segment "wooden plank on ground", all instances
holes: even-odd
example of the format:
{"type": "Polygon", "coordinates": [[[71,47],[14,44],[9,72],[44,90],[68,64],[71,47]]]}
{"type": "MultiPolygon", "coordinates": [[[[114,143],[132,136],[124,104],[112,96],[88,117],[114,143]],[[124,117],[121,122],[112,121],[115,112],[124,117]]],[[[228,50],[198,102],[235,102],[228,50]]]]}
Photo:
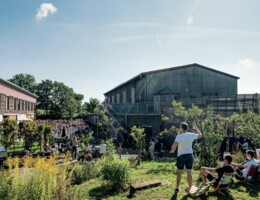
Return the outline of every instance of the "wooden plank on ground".
{"type": "Polygon", "coordinates": [[[189,195],[193,197],[194,197],[198,194],[198,190],[199,188],[195,186],[192,186],[190,190],[188,192],[189,195]]]}
{"type": "Polygon", "coordinates": [[[151,180],[149,181],[148,181],[140,183],[135,183],[130,185],[130,196],[131,196],[136,192],[134,191],[145,189],[152,187],[156,187],[162,184],[162,182],[158,180],[151,180]]]}

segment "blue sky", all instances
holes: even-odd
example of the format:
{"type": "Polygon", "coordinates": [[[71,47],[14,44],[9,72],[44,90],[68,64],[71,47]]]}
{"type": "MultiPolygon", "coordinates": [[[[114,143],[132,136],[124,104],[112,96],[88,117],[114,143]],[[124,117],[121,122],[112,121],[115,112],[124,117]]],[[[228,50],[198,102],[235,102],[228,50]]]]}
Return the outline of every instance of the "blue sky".
{"type": "Polygon", "coordinates": [[[44,79],[61,81],[70,86],[77,92],[84,94],[86,101],[91,97],[103,98],[103,93],[123,82],[142,72],[167,67],[189,64],[194,62],[226,72],[240,77],[238,87],[240,93],[260,93],[259,79],[260,75],[260,22],[260,0],[136,0],[52,0],[48,1],[34,0],[1,0],[0,7],[0,76],[7,79],[18,73],[28,73],[34,75],[38,82],[44,79]]]}

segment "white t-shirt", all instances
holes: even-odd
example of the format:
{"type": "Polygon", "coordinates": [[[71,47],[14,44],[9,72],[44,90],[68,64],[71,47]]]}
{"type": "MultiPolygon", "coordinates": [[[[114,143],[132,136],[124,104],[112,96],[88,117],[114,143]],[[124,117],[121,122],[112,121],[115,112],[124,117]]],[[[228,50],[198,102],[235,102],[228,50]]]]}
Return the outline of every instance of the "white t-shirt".
{"type": "Polygon", "coordinates": [[[175,140],[176,143],[178,143],[178,156],[185,154],[193,154],[192,143],[193,145],[194,140],[198,138],[198,134],[192,133],[185,132],[187,133],[182,133],[178,135],[177,136],[175,140]]]}
{"type": "Polygon", "coordinates": [[[244,169],[243,170],[243,177],[246,177],[249,170],[252,165],[254,166],[257,165],[257,160],[255,159],[251,159],[253,160],[248,161],[242,165],[246,168],[244,169]]]}
{"type": "Polygon", "coordinates": [[[100,154],[105,154],[106,152],[106,144],[100,144],[99,146],[100,152],[100,154]]]}

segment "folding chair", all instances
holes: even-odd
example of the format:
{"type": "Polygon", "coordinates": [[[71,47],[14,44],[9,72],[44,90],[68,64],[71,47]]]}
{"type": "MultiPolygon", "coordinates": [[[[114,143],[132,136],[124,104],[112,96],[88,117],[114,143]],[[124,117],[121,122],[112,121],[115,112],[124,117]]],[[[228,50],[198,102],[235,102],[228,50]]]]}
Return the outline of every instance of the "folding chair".
{"type": "Polygon", "coordinates": [[[244,183],[249,184],[254,181],[255,181],[255,176],[257,175],[258,167],[259,166],[256,166],[252,165],[249,169],[247,174],[245,178],[242,180],[238,179],[239,181],[244,183]]]}
{"type": "Polygon", "coordinates": [[[259,168],[256,170],[256,174],[255,178],[256,182],[258,182],[259,184],[260,180],[260,164],[255,165],[259,168]]]}
{"type": "Polygon", "coordinates": [[[230,184],[232,181],[233,176],[234,178],[235,172],[233,173],[224,173],[217,186],[213,188],[215,189],[213,190],[216,192],[220,192],[218,193],[225,194],[221,191],[228,191],[230,184]]]}

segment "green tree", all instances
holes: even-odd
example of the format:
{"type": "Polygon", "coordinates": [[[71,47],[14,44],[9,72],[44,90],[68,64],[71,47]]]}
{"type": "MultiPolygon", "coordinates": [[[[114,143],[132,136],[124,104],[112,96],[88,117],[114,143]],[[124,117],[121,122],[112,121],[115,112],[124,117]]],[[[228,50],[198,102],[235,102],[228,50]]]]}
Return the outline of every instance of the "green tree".
{"type": "Polygon", "coordinates": [[[95,111],[95,110],[100,103],[100,102],[101,101],[96,98],[91,98],[90,97],[89,102],[84,103],[86,104],[85,108],[86,107],[88,113],[94,113],[95,111]]]}
{"type": "Polygon", "coordinates": [[[40,145],[40,149],[42,152],[42,147],[44,140],[44,136],[43,132],[44,134],[44,130],[45,128],[44,123],[38,123],[36,129],[37,129],[36,134],[36,142],[37,140],[39,147],[40,145]]]}
{"type": "Polygon", "coordinates": [[[39,138],[37,134],[37,127],[35,122],[33,121],[28,121],[24,123],[23,129],[21,129],[21,136],[23,137],[24,141],[24,146],[25,150],[29,150],[31,151],[33,144],[33,143],[37,141],[37,138],[39,138]]]}
{"type": "Polygon", "coordinates": [[[217,128],[216,125],[213,113],[213,111],[212,107],[209,107],[205,110],[204,111],[205,115],[202,122],[202,129],[203,137],[201,141],[200,156],[200,166],[204,166],[215,167],[217,164],[218,158],[218,154],[215,152],[218,152],[220,145],[221,142],[223,138],[223,132],[219,132],[217,131],[222,129],[221,128],[217,128]]]}
{"type": "Polygon", "coordinates": [[[82,143],[81,147],[86,150],[92,138],[92,134],[88,133],[90,134],[81,134],[81,145],[82,143]]]}
{"type": "Polygon", "coordinates": [[[16,121],[7,119],[4,119],[2,123],[0,124],[1,140],[0,140],[3,145],[4,145],[6,149],[13,144],[17,137],[18,133],[18,126],[16,121]]]}
{"type": "Polygon", "coordinates": [[[235,127],[235,132],[237,136],[240,136],[245,137],[251,140],[256,148],[260,147],[260,116],[259,114],[252,111],[253,110],[248,110],[248,112],[244,113],[236,113],[231,116],[228,118],[227,119],[228,123],[231,124],[233,123],[235,127]]]}
{"type": "Polygon", "coordinates": [[[75,94],[72,88],[69,87],[60,82],[56,82],[56,80],[53,85],[54,85],[52,98],[52,102],[51,113],[54,117],[59,118],[64,117],[73,118],[75,115],[76,117],[78,104],[76,97],[75,99],[75,94]]]}
{"type": "Polygon", "coordinates": [[[44,125],[43,137],[46,142],[52,133],[53,131],[51,124],[47,122],[45,122],[44,125]]]}
{"type": "Polygon", "coordinates": [[[50,124],[46,122],[41,122],[43,123],[35,123],[36,126],[35,141],[37,141],[40,147],[41,152],[42,150],[42,146],[44,141],[48,141],[48,137],[50,136],[52,132],[52,128],[50,124]]]}
{"type": "Polygon", "coordinates": [[[134,125],[131,129],[131,133],[130,134],[135,142],[135,144],[139,154],[139,164],[141,161],[142,156],[145,152],[145,138],[146,136],[144,132],[144,128],[139,128],[135,126],[134,125]]]}
{"type": "Polygon", "coordinates": [[[21,73],[22,74],[17,74],[10,79],[8,80],[11,82],[17,85],[26,90],[30,91],[31,93],[35,93],[36,91],[37,84],[34,76],[29,74],[25,74],[21,73]]]}
{"type": "Polygon", "coordinates": [[[81,117],[82,116],[84,116],[85,112],[83,109],[84,109],[83,105],[84,95],[80,94],[74,93],[74,97],[76,101],[77,106],[76,107],[76,114],[81,117]]]}
{"type": "Polygon", "coordinates": [[[45,79],[47,80],[44,80],[40,83],[37,86],[36,94],[38,95],[38,103],[37,108],[46,110],[45,111],[45,114],[48,115],[50,109],[52,104],[53,88],[53,82],[51,80],[45,79]]]}

